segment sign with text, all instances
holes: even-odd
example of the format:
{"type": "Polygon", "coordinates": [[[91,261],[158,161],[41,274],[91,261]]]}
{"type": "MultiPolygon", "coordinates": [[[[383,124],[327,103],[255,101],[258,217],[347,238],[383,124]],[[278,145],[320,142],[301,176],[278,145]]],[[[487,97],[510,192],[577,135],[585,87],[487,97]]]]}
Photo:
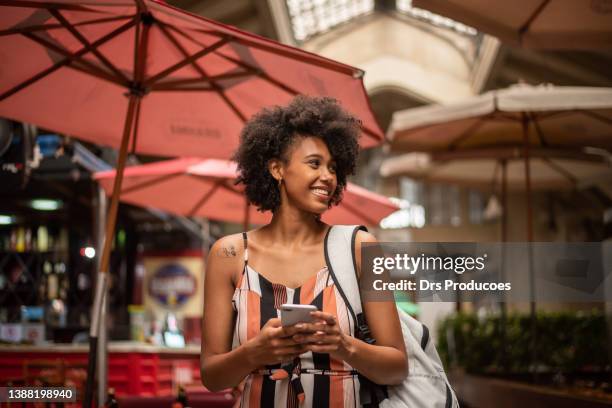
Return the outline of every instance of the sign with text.
{"type": "Polygon", "coordinates": [[[418,301],[469,301],[514,302],[534,301],[541,302],[593,302],[612,301],[612,244],[595,242],[577,243],[520,243],[386,243],[364,244],[362,248],[362,261],[361,288],[365,301],[387,300],[394,291],[412,292],[418,301]]]}

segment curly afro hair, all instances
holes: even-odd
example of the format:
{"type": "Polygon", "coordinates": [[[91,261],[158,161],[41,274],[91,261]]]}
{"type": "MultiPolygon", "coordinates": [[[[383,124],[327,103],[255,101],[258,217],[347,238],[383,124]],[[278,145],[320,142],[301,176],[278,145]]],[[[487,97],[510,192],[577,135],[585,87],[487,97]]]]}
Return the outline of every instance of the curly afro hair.
{"type": "Polygon", "coordinates": [[[235,184],[244,184],[248,201],[258,207],[259,211],[270,210],[274,212],[280,205],[280,190],[277,182],[267,169],[268,163],[271,159],[279,159],[287,164],[289,149],[298,138],[307,137],[320,137],[325,143],[336,163],[337,187],[330,200],[330,207],[339,203],[342,198],[342,194],[347,182],[347,176],[354,174],[359,149],[358,140],[360,134],[361,122],[341,108],[335,98],[298,96],[286,107],[267,108],[255,115],[245,124],[240,137],[240,145],[232,158],[238,163],[238,177],[235,184]]]}

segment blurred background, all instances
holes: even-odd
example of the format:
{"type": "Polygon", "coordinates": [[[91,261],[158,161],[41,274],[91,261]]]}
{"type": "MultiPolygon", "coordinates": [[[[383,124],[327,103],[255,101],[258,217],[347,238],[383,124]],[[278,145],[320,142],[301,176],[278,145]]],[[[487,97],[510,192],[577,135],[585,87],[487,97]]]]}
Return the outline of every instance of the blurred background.
{"type": "MultiPolygon", "coordinates": [[[[612,98],[612,32],[597,27],[602,18],[612,28],[612,3],[606,1],[548,2],[482,2],[450,2],[447,15],[409,0],[173,0],[169,5],[365,70],[364,83],[372,109],[387,139],[383,145],[363,151],[352,183],[389,198],[397,208],[369,228],[380,241],[411,242],[603,242],[612,240],[612,98]],[[516,121],[516,129],[488,130],[486,142],[462,142],[487,126],[476,120],[453,130],[458,137],[446,144],[424,145],[437,131],[427,133],[423,128],[459,119],[427,108],[471,107],[490,91],[533,92],[558,90],[567,87],[601,88],[601,106],[549,108],[556,116],[579,110],[592,112],[593,122],[573,118],[548,129],[534,114],[509,113],[503,118],[516,121]],[[549,7],[561,4],[561,18],[546,23],[554,29],[565,25],[563,17],[582,23],[576,4],[600,18],[587,27],[586,43],[573,43],[565,37],[549,46],[527,35],[549,7]],[[519,11],[530,11],[514,35],[510,26],[519,11]],[[529,148],[531,185],[524,184],[529,148]],[[500,29],[493,20],[495,15],[508,16],[500,29]],[[570,135],[556,143],[556,134],[570,135]],[[526,140],[520,127],[527,122],[526,140]]],[[[82,385],[87,354],[79,345],[87,340],[106,194],[91,175],[116,167],[117,151],[0,117],[0,384],[39,381],[82,385]]],[[[463,302],[419,302],[413,295],[398,295],[402,307],[429,327],[463,407],[612,406],[612,336],[609,303],[480,304],[463,302]]],[[[244,223],[231,223],[208,218],[177,215],[151,207],[121,203],[111,259],[107,320],[110,357],[106,383],[120,399],[153,396],[174,399],[178,385],[198,390],[203,275],[206,252],[215,238],[244,229],[244,223]]],[[[128,165],[148,164],[161,159],[144,155],[130,155],[128,165]]],[[[231,394],[222,392],[212,404],[231,404],[231,394]]],[[[474,113],[490,119],[495,113],[474,113]]],[[[586,95],[587,102],[600,97],[586,95]]]]}

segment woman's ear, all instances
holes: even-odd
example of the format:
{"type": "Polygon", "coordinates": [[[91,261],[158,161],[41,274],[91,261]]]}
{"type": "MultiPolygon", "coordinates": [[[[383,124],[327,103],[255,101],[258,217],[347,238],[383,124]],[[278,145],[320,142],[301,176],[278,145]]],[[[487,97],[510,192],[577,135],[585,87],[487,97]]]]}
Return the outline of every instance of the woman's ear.
{"type": "Polygon", "coordinates": [[[276,179],[277,181],[282,180],[283,176],[283,170],[282,161],[278,159],[271,159],[268,163],[268,170],[272,176],[272,177],[276,179]]]}

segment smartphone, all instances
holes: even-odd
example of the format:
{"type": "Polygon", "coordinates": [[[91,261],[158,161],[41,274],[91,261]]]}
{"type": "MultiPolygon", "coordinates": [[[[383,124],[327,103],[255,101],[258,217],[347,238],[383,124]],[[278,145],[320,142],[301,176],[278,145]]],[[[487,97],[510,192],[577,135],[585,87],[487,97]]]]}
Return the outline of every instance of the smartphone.
{"type": "Polygon", "coordinates": [[[309,323],[313,321],[313,319],[309,312],[317,311],[317,307],[313,305],[289,304],[281,304],[281,320],[282,326],[288,326],[293,325],[297,323],[309,323]]]}

